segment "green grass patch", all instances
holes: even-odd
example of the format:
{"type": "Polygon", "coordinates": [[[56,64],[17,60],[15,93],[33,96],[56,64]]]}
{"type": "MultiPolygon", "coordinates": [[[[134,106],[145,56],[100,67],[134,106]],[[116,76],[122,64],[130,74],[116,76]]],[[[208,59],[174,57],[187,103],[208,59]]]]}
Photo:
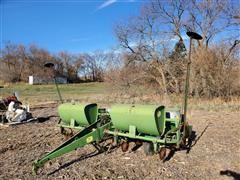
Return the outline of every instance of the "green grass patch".
{"type": "MultiPolygon", "coordinates": [[[[55,84],[43,85],[34,85],[24,84],[20,83],[22,84],[10,84],[4,87],[5,88],[0,88],[0,97],[5,97],[11,95],[15,92],[17,91],[18,92],[20,96],[20,100],[24,102],[25,101],[33,103],[38,102],[51,101],[55,101],[59,99],[58,96],[55,84]]],[[[84,96],[92,96],[98,94],[105,94],[107,89],[105,83],[82,83],[78,84],[60,84],[59,87],[60,91],[62,95],[63,99],[75,99],[80,98],[84,96]]]]}

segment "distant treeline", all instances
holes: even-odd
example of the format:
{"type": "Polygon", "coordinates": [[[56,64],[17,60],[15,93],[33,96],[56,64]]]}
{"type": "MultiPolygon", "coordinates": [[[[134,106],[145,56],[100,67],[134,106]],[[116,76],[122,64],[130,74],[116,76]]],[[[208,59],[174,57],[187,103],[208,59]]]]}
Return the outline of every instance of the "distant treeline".
{"type": "Polygon", "coordinates": [[[78,54],[73,54],[66,52],[60,52],[56,54],[52,54],[46,50],[41,48],[34,45],[27,46],[19,44],[14,44],[8,43],[2,51],[2,55],[0,61],[0,77],[2,81],[9,82],[18,82],[22,81],[27,82],[30,75],[40,77],[44,79],[48,78],[52,78],[53,75],[61,77],[66,77],[69,83],[85,81],[103,81],[104,69],[106,66],[106,59],[109,54],[99,51],[89,54],[90,53],[78,54]],[[55,64],[55,68],[51,70],[47,68],[44,68],[44,63],[51,62],[55,64]]]}
{"type": "Polygon", "coordinates": [[[146,3],[142,8],[138,16],[130,17],[128,21],[117,24],[114,29],[116,37],[118,41],[118,48],[109,52],[98,51],[91,53],[73,54],[65,52],[61,52],[54,55],[45,50],[33,45],[27,46],[21,45],[7,44],[2,50],[0,64],[1,69],[0,74],[1,80],[14,82],[21,81],[26,81],[29,75],[37,75],[43,77],[49,77],[50,72],[42,67],[45,62],[50,61],[56,64],[55,71],[55,75],[67,77],[69,82],[93,81],[107,81],[112,84],[113,88],[129,93],[138,94],[140,89],[153,89],[157,94],[161,94],[165,96],[169,94],[180,94],[184,92],[184,88],[187,62],[189,52],[188,47],[189,43],[189,39],[186,35],[187,30],[197,32],[204,38],[200,41],[193,40],[192,49],[192,58],[190,88],[190,94],[193,96],[216,97],[228,97],[232,95],[240,95],[240,70],[239,33],[240,19],[239,8],[234,2],[226,0],[201,1],[189,0],[177,0],[161,1],[159,0],[146,3]]]}

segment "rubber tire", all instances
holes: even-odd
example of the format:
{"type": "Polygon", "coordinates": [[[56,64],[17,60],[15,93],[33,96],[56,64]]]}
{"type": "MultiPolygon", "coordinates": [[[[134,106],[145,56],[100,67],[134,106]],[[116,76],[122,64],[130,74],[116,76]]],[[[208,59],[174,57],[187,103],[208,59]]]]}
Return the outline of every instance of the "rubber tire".
{"type": "Polygon", "coordinates": [[[129,143],[124,141],[121,145],[122,152],[127,152],[129,148],[129,143]]]}
{"type": "Polygon", "coordinates": [[[166,157],[167,152],[167,148],[163,147],[161,147],[159,151],[159,158],[160,160],[164,160],[166,157]]]}

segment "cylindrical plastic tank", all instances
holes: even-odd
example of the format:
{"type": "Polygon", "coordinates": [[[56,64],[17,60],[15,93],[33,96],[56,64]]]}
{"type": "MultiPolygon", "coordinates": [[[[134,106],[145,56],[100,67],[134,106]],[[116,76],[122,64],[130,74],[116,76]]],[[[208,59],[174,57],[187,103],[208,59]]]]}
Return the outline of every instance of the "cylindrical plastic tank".
{"type": "Polygon", "coordinates": [[[142,105],[120,104],[122,105],[113,105],[109,111],[112,121],[113,124],[115,128],[124,131],[128,131],[130,125],[135,126],[138,132],[141,133],[152,135],[160,136],[162,133],[165,127],[164,118],[164,106],[144,105],[143,105],[142,105]]]}
{"type": "Polygon", "coordinates": [[[67,124],[71,124],[70,123],[73,118],[77,124],[81,126],[86,126],[96,122],[97,118],[97,113],[98,109],[97,104],[93,104],[85,105],[80,104],[64,103],[65,104],[61,104],[58,108],[58,112],[61,119],[63,123],[67,124]]]}

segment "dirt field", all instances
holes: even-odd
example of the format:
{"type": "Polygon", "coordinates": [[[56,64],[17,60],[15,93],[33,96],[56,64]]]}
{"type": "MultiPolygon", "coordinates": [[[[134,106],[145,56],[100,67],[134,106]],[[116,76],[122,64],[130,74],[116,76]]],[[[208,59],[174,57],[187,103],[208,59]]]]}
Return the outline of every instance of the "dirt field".
{"type": "Polygon", "coordinates": [[[44,168],[40,169],[38,175],[33,175],[32,170],[32,163],[43,154],[51,150],[56,147],[64,141],[64,136],[59,134],[59,130],[56,126],[58,119],[56,112],[56,105],[51,105],[51,107],[41,106],[36,107],[32,110],[34,115],[40,117],[41,122],[37,122],[10,127],[6,127],[0,126],[0,179],[240,179],[240,112],[225,112],[191,111],[189,118],[196,135],[193,146],[188,154],[186,151],[178,151],[168,160],[163,163],[159,159],[157,154],[153,156],[146,156],[143,151],[142,147],[134,152],[123,153],[120,148],[114,149],[112,153],[108,154],[94,154],[94,148],[90,145],[72,152],[51,162],[46,164],[44,168]]]}

